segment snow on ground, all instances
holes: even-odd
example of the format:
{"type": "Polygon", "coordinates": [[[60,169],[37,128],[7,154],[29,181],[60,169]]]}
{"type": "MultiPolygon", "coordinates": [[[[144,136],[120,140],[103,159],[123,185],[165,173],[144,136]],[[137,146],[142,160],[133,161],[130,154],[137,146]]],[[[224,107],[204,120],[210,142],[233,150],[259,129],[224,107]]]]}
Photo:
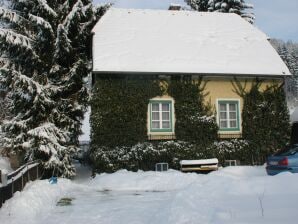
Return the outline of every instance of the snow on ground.
{"type": "Polygon", "coordinates": [[[89,121],[90,117],[91,109],[89,106],[84,116],[84,119],[82,123],[82,133],[83,131],[82,135],[79,136],[79,141],[82,142],[86,141],[90,141],[90,125],[89,121]]]}
{"type": "Polygon", "coordinates": [[[298,120],[298,107],[293,107],[295,108],[290,108],[289,111],[290,116],[290,120],[293,124],[293,122],[297,122],[298,120]]]}
{"type": "Polygon", "coordinates": [[[144,224],[151,223],[173,223],[180,224],[184,223],[205,224],[212,223],[216,224],[247,223],[277,223],[289,224],[296,223],[298,218],[297,209],[298,193],[298,174],[284,173],[272,177],[266,175],[264,167],[230,167],[205,175],[190,173],[186,174],[171,170],[167,172],[144,172],[140,171],[136,173],[122,170],[112,174],[101,174],[92,179],[77,180],[72,182],[60,178],[57,185],[50,185],[46,180],[30,183],[23,192],[19,193],[12,199],[6,202],[0,212],[1,224],[40,224],[68,223],[75,224],[80,223],[97,224],[140,223],[144,224]],[[57,201],[63,197],[72,198],[71,206],[56,206],[57,201]]]}
{"type": "Polygon", "coordinates": [[[13,171],[10,165],[9,159],[5,157],[1,157],[0,155],[0,170],[5,172],[8,173],[13,171]]]}

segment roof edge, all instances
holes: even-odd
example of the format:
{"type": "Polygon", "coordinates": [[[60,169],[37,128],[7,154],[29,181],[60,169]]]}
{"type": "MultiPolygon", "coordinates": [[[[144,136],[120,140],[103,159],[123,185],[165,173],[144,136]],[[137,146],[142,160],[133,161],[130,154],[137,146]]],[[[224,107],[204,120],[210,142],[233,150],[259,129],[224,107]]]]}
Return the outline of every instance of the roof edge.
{"type": "Polygon", "coordinates": [[[258,77],[268,77],[283,78],[292,76],[292,74],[251,74],[229,73],[231,74],[223,73],[202,73],[182,72],[154,72],[136,71],[92,71],[93,74],[98,74],[98,75],[102,74],[121,75],[138,75],[136,74],[143,75],[196,75],[201,76],[220,77],[236,77],[234,76],[249,77],[253,78],[258,77]]]}

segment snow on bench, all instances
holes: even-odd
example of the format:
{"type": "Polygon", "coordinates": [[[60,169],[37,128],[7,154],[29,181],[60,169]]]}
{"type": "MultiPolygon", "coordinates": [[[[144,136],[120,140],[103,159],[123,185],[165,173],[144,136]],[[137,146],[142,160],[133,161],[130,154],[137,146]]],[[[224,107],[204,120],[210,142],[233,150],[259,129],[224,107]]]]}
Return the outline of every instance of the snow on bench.
{"type": "Polygon", "coordinates": [[[206,172],[218,170],[218,159],[216,158],[211,158],[213,159],[194,160],[182,160],[180,161],[181,171],[185,172],[192,171],[206,171],[206,172]]]}

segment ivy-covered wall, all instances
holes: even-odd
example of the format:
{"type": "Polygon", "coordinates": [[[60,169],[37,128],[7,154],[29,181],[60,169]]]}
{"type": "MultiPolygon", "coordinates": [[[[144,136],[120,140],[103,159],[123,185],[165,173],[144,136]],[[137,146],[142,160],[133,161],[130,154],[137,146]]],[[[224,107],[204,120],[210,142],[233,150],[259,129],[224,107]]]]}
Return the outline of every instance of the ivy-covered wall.
{"type": "Polygon", "coordinates": [[[290,133],[291,129],[290,122],[289,113],[286,102],[286,98],[283,83],[273,83],[265,88],[261,89],[262,81],[256,79],[252,84],[251,88],[247,90],[244,86],[239,85],[235,85],[237,94],[242,97],[244,102],[242,114],[242,136],[249,144],[251,153],[249,156],[250,164],[263,164],[266,160],[267,156],[280,149],[290,142],[290,133]]]}
{"type": "Polygon", "coordinates": [[[190,159],[194,158],[196,154],[203,150],[217,139],[217,132],[218,128],[210,107],[204,105],[204,86],[201,79],[192,80],[190,76],[165,78],[160,79],[156,76],[110,76],[106,77],[98,77],[93,88],[93,95],[91,103],[91,160],[98,171],[112,171],[118,168],[134,169],[137,167],[143,169],[153,169],[155,162],[162,161],[168,161],[172,164],[171,159],[190,159]],[[151,143],[158,149],[153,152],[148,154],[143,162],[138,162],[131,158],[133,149],[132,145],[145,144],[149,141],[147,134],[147,125],[148,105],[151,98],[161,96],[166,94],[174,98],[175,102],[175,133],[177,141],[184,141],[193,146],[186,150],[176,149],[166,154],[154,153],[162,149],[157,141],[151,143]],[[127,160],[117,159],[124,150],[127,160]],[[115,152],[118,151],[119,155],[115,152]]]}
{"type": "Polygon", "coordinates": [[[199,78],[193,80],[191,76],[169,76],[161,79],[157,76],[123,76],[110,76],[98,77],[93,88],[93,95],[91,103],[92,112],[91,117],[91,149],[90,158],[96,171],[101,172],[111,172],[123,168],[134,170],[140,169],[147,170],[154,169],[155,162],[168,162],[172,168],[179,168],[179,160],[184,159],[199,159],[217,157],[223,163],[225,159],[238,159],[244,164],[262,164],[265,160],[266,156],[284,145],[288,142],[290,129],[289,119],[284,92],[281,84],[275,84],[260,88],[262,82],[249,80],[250,88],[246,88],[238,80],[233,81],[234,90],[243,100],[242,123],[242,132],[243,140],[230,140],[222,141],[218,139],[218,127],[214,116],[215,112],[210,105],[206,105],[206,82],[199,78]],[[148,141],[147,122],[149,99],[167,94],[174,99],[175,123],[175,141],[148,141]]]}
{"type": "Polygon", "coordinates": [[[155,79],[150,79],[146,77],[138,76],[114,77],[109,76],[109,77],[98,78],[93,88],[91,107],[91,148],[94,148],[104,146],[110,147],[123,146],[131,146],[139,142],[143,142],[147,140],[147,114],[149,99],[162,94],[159,82],[155,79]]]}
{"type": "Polygon", "coordinates": [[[174,76],[171,80],[168,87],[168,92],[175,100],[175,118],[176,116],[175,132],[177,139],[180,140],[198,144],[202,147],[207,147],[217,139],[218,125],[216,124],[216,120],[211,107],[205,104],[204,96],[205,98],[204,92],[206,84],[201,78],[194,80],[189,77],[174,76]]]}

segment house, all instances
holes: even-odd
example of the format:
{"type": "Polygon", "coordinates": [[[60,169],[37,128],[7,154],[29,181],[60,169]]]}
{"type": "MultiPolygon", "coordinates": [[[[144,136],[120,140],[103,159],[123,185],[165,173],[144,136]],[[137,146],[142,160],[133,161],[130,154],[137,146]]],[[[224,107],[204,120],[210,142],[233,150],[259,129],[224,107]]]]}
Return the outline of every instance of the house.
{"type": "MultiPolygon", "coordinates": [[[[287,76],[291,75],[288,69],[268,40],[268,36],[236,14],[227,13],[157,10],[123,9],[111,8],[102,18],[93,29],[93,82],[106,78],[136,77],[140,76],[154,79],[169,80],[173,77],[186,76],[194,80],[202,80],[205,84],[204,92],[208,93],[204,102],[209,102],[213,107],[219,129],[218,133],[220,138],[240,138],[242,133],[242,118],[243,98],[236,93],[232,80],[236,80],[246,88],[250,87],[256,79],[262,80],[261,90],[274,83],[282,84],[287,76]]],[[[175,98],[167,93],[153,97],[149,100],[146,115],[146,132],[148,140],[176,139],[175,127],[176,123],[175,98]]]]}

